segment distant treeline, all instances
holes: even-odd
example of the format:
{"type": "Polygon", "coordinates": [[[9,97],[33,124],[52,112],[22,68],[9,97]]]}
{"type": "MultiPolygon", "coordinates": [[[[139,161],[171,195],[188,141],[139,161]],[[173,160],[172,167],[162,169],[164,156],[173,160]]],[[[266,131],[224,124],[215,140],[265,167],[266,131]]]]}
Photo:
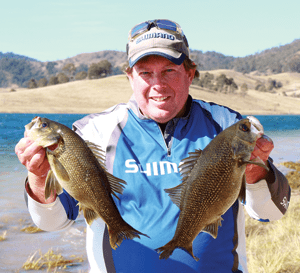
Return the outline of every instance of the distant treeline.
{"type": "Polygon", "coordinates": [[[34,88],[47,86],[54,85],[76,80],[83,80],[87,78],[90,79],[96,79],[106,77],[113,74],[119,74],[122,72],[119,67],[117,72],[115,67],[113,70],[112,64],[106,60],[102,60],[97,63],[93,63],[89,66],[81,64],[77,68],[73,63],[69,63],[63,66],[61,70],[58,71],[55,67],[56,63],[54,62],[49,62],[46,66],[47,74],[50,75],[49,80],[45,77],[39,79],[31,78],[27,83],[27,87],[31,89],[34,88]]]}
{"type": "MultiPolygon", "coordinates": [[[[246,95],[249,87],[245,82],[240,87],[236,84],[233,78],[227,78],[226,74],[222,74],[215,76],[208,72],[204,72],[206,73],[201,73],[200,77],[193,80],[193,84],[199,86],[208,90],[209,91],[226,93],[236,93],[237,90],[240,89],[240,95],[246,95]]],[[[281,88],[283,86],[282,83],[271,78],[269,78],[267,82],[257,81],[253,88],[258,91],[263,92],[273,92],[277,89],[281,88]]]]}
{"type": "Polygon", "coordinates": [[[274,74],[286,72],[295,72],[300,73],[300,39],[296,39],[291,43],[283,46],[275,47],[268,49],[256,54],[243,57],[238,57],[226,56],[222,54],[214,52],[208,52],[204,53],[201,51],[191,50],[191,56],[192,60],[196,62],[199,67],[199,70],[231,69],[238,72],[247,73],[255,71],[266,73],[274,73],[274,74]]]}
{"type": "Polygon", "coordinates": [[[111,63],[106,60],[101,60],[96,63],[93,63],[89,66],[85,64],[81,64],[76,66],[72,63],[68,63],[60,68],[56,62],[45,62],[47,63],[29,61],[25,59],[16,59],[4,57],[5,58],[0,59],[0,87],[7,87],[15,84],[21,87],[25,87],[34,88],[63,83],[75,80],[82,80],[86,78],[95,79],[123,73],[121,67],[113,67],[111,63]]]}
{"type": "MultiPolygon", "coordinates": [[[[68,59],[64,65],[60,65],[56,62],[40,62],[34,59],[12,53],[4,53],[0,52],[0,87],[7,87],[13,84],[23,87],[47,85],[61,83],[72,80],[81,80],[85,78],[92,79],[111,75],[122,74],[122,65],[115,64],[113,61],[117,55],[119,59],[126,59],[126,52],[105,51],[102,59],[95,58],[95,62],[89,65],[77,61],[77,66],[73,64],[72,59],[76,59],[76,56],[68,59]]],[[[191,58],[198,66],[199,70],[231,69],[243,73],[249,73],[255,71],[268,74],[287,72],[295,72],[300,73],[300,38],[291,43],[283,46],[276,47],[251,55],[244,57],[236,57],[228,56],[215,52],[204,52],[196,50],[191,50],[191,58]]]]}

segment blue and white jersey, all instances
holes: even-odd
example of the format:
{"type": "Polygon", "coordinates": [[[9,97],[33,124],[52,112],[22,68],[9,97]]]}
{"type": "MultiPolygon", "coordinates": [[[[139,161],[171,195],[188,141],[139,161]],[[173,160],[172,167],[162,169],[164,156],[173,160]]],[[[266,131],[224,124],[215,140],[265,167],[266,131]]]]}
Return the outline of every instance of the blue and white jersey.
{"type": "MultiPolygon", "coordinates": [[[[167,125],[164,133],[156,122],[143,116],[139,110],[136,102],[133,97],[128,104],[119,104],[99,114],[92,114],[74,123],[74,130],[84,139],[99,144],[106,154],[106,169],[115,176],[128,182],[120,199],[113,198],[123,219],[140,232],[147,234],[150,238],[142,236],[133,240],[124,240],[116,250],[111,249],[109,242],[108,231],[102,219],[98,218],[87,229],[87,252],[92,272],[157,272],[215,272],[219,273],[238,272],[247,272],[243,207],[238,201],[222,216],[223,220],[216,239],[204,232],[199,233],[193,243],[194,255],[200,259],[198,262],[182,249],[176,249],[168,260],[159,260],[159,256],[155,250],[170,241],[174,235],[180,211],[164,190],[176,186],[181,183],[179,165],[181,160],[197,149],[204,149],[215,136],[223,130],[241,119],[241,115],[226,107],[189,98],[188,103],[188,110],[184,117],[172,119],[167,125]]],[[[290,189],[283,175],[271,164],[275,177],[275,182],[269,185],[265,179],[253,185],[247,185],[246,194],[246,207],[251,216],[259,220],[267,221],[281,218],[287,207],[282,205],[282,201],[290,199],[290,189]]],[[[54,216],[50,211],[46,212],[47,207],[42,209],[33,200],[29,200],[28,204],[32,217],[39,226],[52,230],[63,228],[71,224],[78,214],[78,208],[74,200],[65,192],[59,196],[53,205],[60,214],[55,216],[56,223],[52,223],[54,216]],[[34,215],[41,210],[44,217],[34,215]]]]}

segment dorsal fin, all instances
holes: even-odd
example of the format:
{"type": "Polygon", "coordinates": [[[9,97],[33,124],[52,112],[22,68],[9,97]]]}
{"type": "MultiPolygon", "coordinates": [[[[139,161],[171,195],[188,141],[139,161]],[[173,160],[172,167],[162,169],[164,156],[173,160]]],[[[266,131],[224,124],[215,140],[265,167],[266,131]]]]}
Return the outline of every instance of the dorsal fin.
{"type": "Polygon", "coordinates": [[[122,194],[123,194],[123,192],[125,187],[123,186],[127,184],[125,181],[114,176],[107,171],[105,161],[105,153],[100,146],[96,144],[86,140],[85,142],[90,149],[93,153],[101,166],[104,170],[105,172],[110,186],[111,192],[115,197],[119,199],[119,196],[118,198],[117,193],[122,194]]]}
{"type": "Polygon", "coordinates": [[[193,169],[202,153],[202,149],[198,149],[193,152],[189,153],[190,156],[181,160],[180,171],[180,172],[182,179],[180,179],[184,182],[187,180],[192,170],[193,169]]]}
{"type": "Polygon", "coordinates": [[[193,169],[197,161],[201,155],[203,151],[199,149],[194,152],[189,153],[189,157],[185,158],[181,161],[180,170],[180,172],[182,179],[181,178],[182,183],[177,186],[173,188],[167,189],[165,189],[165,191],[169,196],[173,203],[181,209],[181,200],[183,200],[185,195],[185,191],[187,186],[187,179],[188,179],[192,169],[193,169]]]}
{"type": "Polygon", "coordinates": [[[86,145],[88,146],[93,153],[95,157],[96,157],[100,164],[103,169],[106,170],[105,157],[105,153],[100,146],[92,142],[85,140],[86,145]]]}

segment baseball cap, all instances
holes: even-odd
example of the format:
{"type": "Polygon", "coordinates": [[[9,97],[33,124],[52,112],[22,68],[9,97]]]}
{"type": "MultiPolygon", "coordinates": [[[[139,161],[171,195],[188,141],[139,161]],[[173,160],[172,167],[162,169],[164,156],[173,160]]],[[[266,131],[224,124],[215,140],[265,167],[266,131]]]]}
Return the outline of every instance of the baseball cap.
{"type": "Polygon", "coordinates": [[[166,58],[174,63],[178,65],[182,64],[186,56],[189,57],[189,47],[188,42],[180,26],[176,23],[170,20],[164,19],[157,19],[143,22],[135,26],[130,30],[128,40],[126,51],[128,56],[129,66],[132,67],[141,59],[146,56],[153,55],[157,55],[162,56],[166,58]]]}

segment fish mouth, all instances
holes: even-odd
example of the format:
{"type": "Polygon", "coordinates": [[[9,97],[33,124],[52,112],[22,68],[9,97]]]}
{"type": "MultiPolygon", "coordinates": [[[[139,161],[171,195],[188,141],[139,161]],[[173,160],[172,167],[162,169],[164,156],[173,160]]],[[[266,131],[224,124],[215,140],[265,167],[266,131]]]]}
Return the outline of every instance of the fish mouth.
{"type": "Polygon", "coordinates": [[[53,145],[57,144],[60,138],[60,135],[49,130],[48,125],[46,122],[42,121],[42,117],[34,117],[31,122],[26,125],[25,126],[25,134],[31,139],[39,145],[45,148],[49,147],[52,151],[58,147],[53,145]]]}
{"type": "Polygon", "coordinates": [[[38,128],[38,126],[41,122],[41,118],[37,116],[38,117],[33,118],[31,122],[26,125],[25,124],[25,129],[27,133],[32,129],[37,128],[38,128]]]}
{"type": "Polygon", "coordinates": [[[257,135],[257,139],[263,136],[264,134],[264,129],[262,125],[259,121],[258,119],[253,116],[247,116],[247,118],[249,121],[251,125],[251,132],[252,132],[257,135]]]}

